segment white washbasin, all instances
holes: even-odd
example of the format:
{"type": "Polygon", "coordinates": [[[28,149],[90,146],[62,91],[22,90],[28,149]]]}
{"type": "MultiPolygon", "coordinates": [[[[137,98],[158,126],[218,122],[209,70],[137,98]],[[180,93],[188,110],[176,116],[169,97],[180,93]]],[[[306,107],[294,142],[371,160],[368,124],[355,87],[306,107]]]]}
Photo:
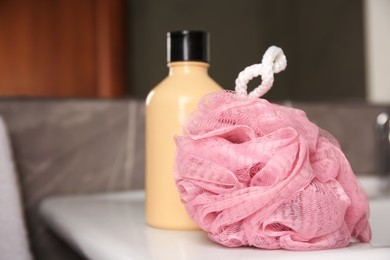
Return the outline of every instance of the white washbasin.
{"type": "MultiPolygon", "coordinates": [[[[373,236],[371,244],[377,246],[390,246],[390,196],[384,194],[381,190],[381,186],[383,186],[383,182],[380,178],[374,177],[361,177],[359,179],[367,194],[369,198],[370,202],[370,222],[372,230],[373,236]]],[[[389,257],[390,260],[390,254],[389,257]]]]}
{"type": "Polygon", "coordinates": [[[88,259],[117,260],[140,259],[169,260],[225,259],[223,260],[243,259],[248,260],[252,259],[273,260],[278,259],[315,260],[343,260],[347,259],[362,260],[390,260],[390,226],[388,222],[390,218],[390,197],[380,197],[376,190],[381,181],[371,178],[362,178],[361,182],[370,197],[371,216],[370,221],[373,233],[372,243],[354,243],[345,248],[330,250],[300,252],[284,250],[261,250],[249,247],[228,249],[211,242],[202,231],[174,231],[160,230],[148,227],[144,221],[144,193],[140,191],[83,196],[68,196],[46,199],[41,206],[41,212],[48,225],[78,251],[88,259]]]}

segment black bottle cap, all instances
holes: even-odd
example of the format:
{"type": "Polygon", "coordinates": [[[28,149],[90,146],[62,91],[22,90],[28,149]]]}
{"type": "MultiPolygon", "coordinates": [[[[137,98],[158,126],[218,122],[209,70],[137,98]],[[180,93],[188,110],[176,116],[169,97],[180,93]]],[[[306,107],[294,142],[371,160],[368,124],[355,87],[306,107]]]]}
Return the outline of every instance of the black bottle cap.
{"type": "Polygon", "coordinates": [[[185,30],[181,31],[167,32],[167,62],[184,61],[192,61],[209,62],[209,33],[202,31],[190,31],[185,30]]]}

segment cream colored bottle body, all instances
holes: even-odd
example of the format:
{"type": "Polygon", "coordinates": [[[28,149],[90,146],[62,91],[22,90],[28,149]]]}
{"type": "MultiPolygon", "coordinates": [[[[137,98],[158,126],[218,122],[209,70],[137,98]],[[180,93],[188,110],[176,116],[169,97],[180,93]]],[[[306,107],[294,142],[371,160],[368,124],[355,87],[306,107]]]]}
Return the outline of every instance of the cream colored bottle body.
{"type": "Polygon", "coordinates": [[[150,92],[146,100],[146,220],[148,225],[159,228],[170,229],[196,229],[197,227],[188,216],[180,199],[174,180],[173,173],[176,148],[174,141],[174,136],[182,134],[183,121],[188,114],[195,109],[200,98],[206,94],[212,92],[223,89],[217,83],[208,76],[207,70],[209,65],[204,62],[184,61],[168,63],[169,75],[158,85],[150,92]]]}

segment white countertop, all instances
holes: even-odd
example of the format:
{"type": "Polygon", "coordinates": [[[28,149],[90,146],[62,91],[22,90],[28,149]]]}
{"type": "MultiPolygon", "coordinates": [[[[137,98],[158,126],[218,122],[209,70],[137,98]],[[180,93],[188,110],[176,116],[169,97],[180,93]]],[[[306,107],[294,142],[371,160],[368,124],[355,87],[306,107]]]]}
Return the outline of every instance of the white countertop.
{"type": "Polygon", "coordinates": [[[331,259],[367,259],[390,259],[390,246],[376,246],[362,243],[352,244],[348,247],[340,249],[302,252],[282,250],[263,250],[249,247],[239,248],[226,248],[210,241],[205,233],[201,231],[171,231],[155,229],[147,226],[144,220],[144,193],[140,191],[131,192],[113,193],[97,195],[60,197],[47,199],[41,204],[41,214],[47,224],[51,228],[77,251],[88,259],[99,260],[159,259],[164,260],[202,260],[259,259],[263,260],[272,259],[297,259],[301,260],[308,259],[312,260],[331,259]]]}

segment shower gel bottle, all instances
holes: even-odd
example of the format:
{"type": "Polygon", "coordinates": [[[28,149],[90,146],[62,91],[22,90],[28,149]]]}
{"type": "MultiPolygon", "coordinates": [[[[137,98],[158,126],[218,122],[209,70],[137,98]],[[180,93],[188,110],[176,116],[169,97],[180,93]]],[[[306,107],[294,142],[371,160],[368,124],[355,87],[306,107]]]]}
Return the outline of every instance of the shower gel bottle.
{"type": "Polygon", "coordinates": [[[182,128],[185,117],[196,108],[197,104],[201,97],[208,93],[223,89],[208,75],[209,59],[209,33],[200,31],[176,31],[167,33],[167,59],[169,71],[169,75],[149,93],[146,100],[146,178],[145,182],[146,196],[146,221],[148,225],[157,228],[183,230],[198,229],[194,222],[189,218],[181,201],[174,180],[173,172],[176,149],[174,135],[182,135],[182,128]]]}

